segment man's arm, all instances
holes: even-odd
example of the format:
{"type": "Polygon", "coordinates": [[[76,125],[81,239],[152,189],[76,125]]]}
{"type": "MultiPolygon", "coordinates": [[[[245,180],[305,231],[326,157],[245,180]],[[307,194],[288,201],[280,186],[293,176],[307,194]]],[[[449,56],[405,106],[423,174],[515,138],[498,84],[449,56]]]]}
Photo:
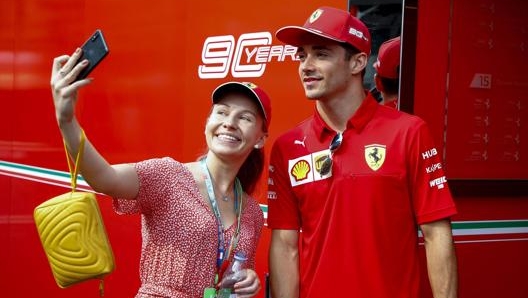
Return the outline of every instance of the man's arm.
{"type": "Polygon", "coordinates": [[[269,259],[270,279],[271,293],[273,298],[299,298],[299,259],[298,240],[299,235],[297,230],[273,230],[270,246],[269,259]]]}
{"type": "Polygon", "coordinates": [[[451,225],[448,219],[423,224],[420,227],[424,236],[427,261],[428,274],[434,298],[456,298],[458,289],[457,264],[455,250],[452,235],[451,225]]]}

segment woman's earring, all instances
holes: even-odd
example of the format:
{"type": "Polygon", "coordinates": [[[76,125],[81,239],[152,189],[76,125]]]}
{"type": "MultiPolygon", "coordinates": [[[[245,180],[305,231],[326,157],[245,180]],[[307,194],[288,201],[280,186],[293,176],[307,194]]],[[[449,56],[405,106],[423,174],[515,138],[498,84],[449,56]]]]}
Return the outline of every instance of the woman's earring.
{"type": "Polygon", "coordinates": [[[264,147],[265,139],[266,138],[261,138],[254,146],[255,149],[262,149],[264,147]]]}

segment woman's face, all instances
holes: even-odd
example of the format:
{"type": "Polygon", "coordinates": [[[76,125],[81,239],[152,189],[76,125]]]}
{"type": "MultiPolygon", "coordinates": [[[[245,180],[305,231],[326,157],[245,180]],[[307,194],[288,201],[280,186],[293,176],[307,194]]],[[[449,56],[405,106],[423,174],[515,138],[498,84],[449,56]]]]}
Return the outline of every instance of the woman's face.
{"type": "Polygon", "coordinates": [[[224,96],[218,103],[214,104],[205,127],[205,132],[207,144],[209,149],[218,155],[246,157],[256,146],[262,146],[268,133],[264,132],[264,120],[261,115],[260,110],[257,103],[246,95],[237,93],[232,93],[224,96]]]}

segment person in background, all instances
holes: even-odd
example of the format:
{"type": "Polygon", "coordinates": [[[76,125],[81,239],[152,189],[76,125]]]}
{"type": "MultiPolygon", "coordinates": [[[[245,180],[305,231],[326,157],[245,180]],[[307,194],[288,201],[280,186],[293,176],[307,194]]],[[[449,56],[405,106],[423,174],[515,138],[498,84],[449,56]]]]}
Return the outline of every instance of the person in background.
{"type": "Polygon", "coordinates": [[[276,31],[276,37],[283,42],[297,47],[299,62],[298,74],[306,97],[314,103],[314,114],[277,138],[272,147],[270,161],[268,187],[268,226],[272,231],[269,255],[270,282],[272,298],[296,297],[419,298],[419,228],[423,234],[430,282],[434,297],[457,297],[457,266],[450,219],[457,211],[442,168],[441,151],[435,145],[426,123],[420,118],[379,104],[363,86],[364,72],[371,49],[370,35],[366,26],[346,11],[330,7],[321,7],[314,11],[303,26],[286,26],[276,31]]]}
{"type": "MultiPolygon", "coordinates": [[[[195,162],[182,163],[169,157],[155,158],[128,164],[110,165],[86,139],[83,158],[79,165],[83,177],[94,190],[112,197],[115,210],[121,214],[141,213],[142,247],[140,265],[141,284],[136,297],[202,297],[214,290],[222,276],[222,271],[230,261],[235,253],[242,252],[248,257],[244,278],[234,285],[236,297],[251,297],[257,294],[261,286],[254,268],[256,250],[264,220],[259,204],[251,195],[265,166],[265,161],[263,149],[271,119],[271,100],[262,89],[252,83],[242,82],[228,82],[217,87],[212,94],[212,106],[204,130],[208,149],[204,156],[195,162]]],[[[92,78],[74,81],[80,71],[89,63],[86,59],[75,65],[81,54],[81,49],[77,49],[71,56],[63,55],[54,59],[51,77],[51,86],[57,122],[70,154],[75,157],[84,133],[75,115],[75,108],[78,90],[89,84],[92,78]]]]}
{"type": "Polygon", "coordinates": [[[386,41],[380,46],[377,59],[373,66],[376,72],[374,75],[375,84],[377,89],[381,94],[382,101],[380,103],[397,109],[398,107],[399,86],[400,82],[399,78],[400,74],[400,64],[401,42],[399,36],[386,41]]]}

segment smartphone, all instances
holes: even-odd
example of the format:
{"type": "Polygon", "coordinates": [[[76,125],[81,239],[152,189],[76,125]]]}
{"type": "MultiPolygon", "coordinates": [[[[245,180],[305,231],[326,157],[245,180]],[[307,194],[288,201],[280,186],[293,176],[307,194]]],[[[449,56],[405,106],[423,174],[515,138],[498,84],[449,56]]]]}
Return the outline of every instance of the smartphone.
{"type": "Polygon", "coordinates": [[[109,51],[106,41],[101,30],[97,29],[90,37],[81,47],[82,51],[82,56],[78,60],[76,64],[86,59],[90,62],[79,74],[75,80],[76,81],[86,78],[103,59],[108,55],[109,51]]]}

